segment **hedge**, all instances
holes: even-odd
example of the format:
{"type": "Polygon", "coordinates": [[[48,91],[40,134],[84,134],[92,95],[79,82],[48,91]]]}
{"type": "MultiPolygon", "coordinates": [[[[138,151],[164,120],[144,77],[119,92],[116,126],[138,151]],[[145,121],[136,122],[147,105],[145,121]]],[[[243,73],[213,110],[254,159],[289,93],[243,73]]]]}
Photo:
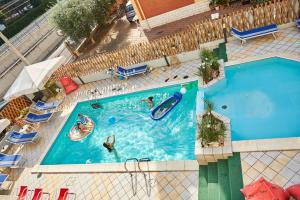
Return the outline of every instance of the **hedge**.
{"type": "MultiPolygon", "coordinates": [[[[22,30],[37,18],[46,12],[45,6],[41,5],[38,6],[32,9],[27,13],[23,16],[8,25],[5,30],[2,31],[2,32],[7,38],[11,38],[22,30]]],[[[4,43],[1,39],[0,41],[0,45],[2,45],[4,43]]]]}

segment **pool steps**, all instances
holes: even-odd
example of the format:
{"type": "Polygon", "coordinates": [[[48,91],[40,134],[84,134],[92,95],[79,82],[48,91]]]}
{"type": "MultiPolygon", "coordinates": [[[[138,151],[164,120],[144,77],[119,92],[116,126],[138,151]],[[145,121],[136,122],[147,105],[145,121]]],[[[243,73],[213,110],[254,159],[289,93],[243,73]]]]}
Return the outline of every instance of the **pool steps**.
{"type": "Polygon", "coordinates": [[[198,200],[238,200],[243,199],[242,192],[241,194],[240,190],[243,186],[242,173],[240,159],[240,153],[234,153],[234,155],[227,160],[218,160],[218,162],[212,162],[207,164],[209,165],[204,165],[199,167],[199,185],[198,200]]]}

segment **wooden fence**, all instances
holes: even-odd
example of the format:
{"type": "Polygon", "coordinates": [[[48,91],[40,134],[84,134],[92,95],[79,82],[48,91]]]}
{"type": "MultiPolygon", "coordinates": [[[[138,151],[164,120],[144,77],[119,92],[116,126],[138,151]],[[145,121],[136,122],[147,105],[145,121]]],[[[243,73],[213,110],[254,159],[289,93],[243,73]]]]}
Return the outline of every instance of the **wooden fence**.
{"type": "Polygon", "coordinates": [[[5,107],[4,109],[0,111],[0,117],[9,119],[11,122],[15,122],[15,118],[19,116],[22,109],[27,107],[31,105],[31,101],[29,100],[25,97],[21,96],[21,97],[11,100],[5,107]]]}
{"type": "Polygon", "coordinates": [[[75,77],[76,75],[83,76],[99,72],[118,65],[125,66],[143,62],[160,58],[164,55],[171,56],[179,53],[196,50],[201,43],[205,43],[223,38],[223,26],[224,24],[228,35],[231,35],[230,31],[231,27],[236,27],[241,30],[245,30],[273,23],[280,25],[294,21],[296,17],[291,0],[284,0],[280,1],[276,0],[255,7],[251,7],[244,10],[230,13],[222,16],[218,19],[212,20],[211,19],[202,21],[191,25],[188,29],[150,42],[145,42],[137,44],[131,45],[125,48],[98,55],[66,65],[60,67],[54,74],[52,78],[57,81],[63,76],[75,77]]]}

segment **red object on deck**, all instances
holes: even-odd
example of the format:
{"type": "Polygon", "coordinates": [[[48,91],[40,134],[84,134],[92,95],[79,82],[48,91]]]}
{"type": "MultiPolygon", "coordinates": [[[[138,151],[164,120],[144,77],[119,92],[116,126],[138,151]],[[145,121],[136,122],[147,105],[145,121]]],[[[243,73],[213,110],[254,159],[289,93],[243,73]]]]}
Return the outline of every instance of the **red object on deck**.
{"type": "Polygon", "coordinates": [[[262,177],[260,179],[244,187],[241,191],[243,193],[247,200],[289,200],[289,195],[284,189],[277,185],[271,183],[266,180],[262,177]]]}
{"type": "Polygon", "coordinates": [[[42,198],[43,192],[42,194],[42,189],[40,188],[36,188],[34,191],[34,192],[32,200],[39,200],[42,198]]]}
{"type": "Polygon", "coordinates": [[[67,200],[68,198],[69,193],[69,189],[67,188],[61,188],[60,191],[59,195],[57,200],[67,200]]]}
{"type": "Polygon", "coordinates": [[[28,189],[28,187],[26,186],[20,186],[20,190],[18,196],[18,200],[25,200],[26,198],[27,193],[28,189]]]}
{"type": "Polygon", "coordinates": [[[296,200],[300,200],[300,184],[298,184],[288,187],[286,191],[296,200]]]}
{"type": "Polygon", "coordinates": [[[69,94],[74,91],[78,88],[78,85],[69,77],[64,77],[60,79],[60,81],[64,89],[66,94],[69,94]]]}

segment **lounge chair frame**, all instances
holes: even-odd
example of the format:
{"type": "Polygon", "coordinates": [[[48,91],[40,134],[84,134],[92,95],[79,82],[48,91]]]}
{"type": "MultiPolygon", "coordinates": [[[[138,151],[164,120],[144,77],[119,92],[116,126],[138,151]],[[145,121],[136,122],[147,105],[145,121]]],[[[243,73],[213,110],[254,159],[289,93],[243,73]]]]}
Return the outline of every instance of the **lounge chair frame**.
{"type": "MultiPolygon", "coordinates": [[[[11,137],[9,135],[7,139],[6,137],[6,141],[11,144],[18,145],[22,145],[28,143],[32,143],[36,144],[39,140],[40,138],[37,131],[36,132],[37,134],[30,140],[29,141],[21,142],[17,143],[19,142],[14,142],[8,139],[11,137]]],[[[23,133],[26,134],[28,133],[23,133]]],[[[19,133],[18,131],[17,133],[19,133]]],[[[22,132],[21,134],[23,134],[22,132]]],[[[12,132],[11,133],[12,135],[12,132]]]]}
{"type": "Polygon", "coordinates": [[[276,35],[274,35],[278,32],[278,28],[276,24],[272,24],[265,26],[252,29],[251,29],[247,31],[241,31],[236,28],[233,27],[231,32],[233,37],[237,38],[237,39],[241,40],[241,45],[242,45],[247,42],[245,41],[248,39],[254,38],[271,34],[273,35],[274,39],[276,39],[276,35]],[[246,32],[250,32],[253,31],[253,33],[249,33],[250,36],[244,36],[238,35],[238,33],[242,33],[241,34],[246,32]],[[266,27],[270,28],[263,30],[263,27],[264,28],[268,28],[266,27]],[[257,33],[255,35],[255,31],[258,30],[257,33]],[[268,31],[268,30],[272,30],[273,31],[268,31]],[[262,29],[262,30],[260,30],[258,29],[262,29]]]}

